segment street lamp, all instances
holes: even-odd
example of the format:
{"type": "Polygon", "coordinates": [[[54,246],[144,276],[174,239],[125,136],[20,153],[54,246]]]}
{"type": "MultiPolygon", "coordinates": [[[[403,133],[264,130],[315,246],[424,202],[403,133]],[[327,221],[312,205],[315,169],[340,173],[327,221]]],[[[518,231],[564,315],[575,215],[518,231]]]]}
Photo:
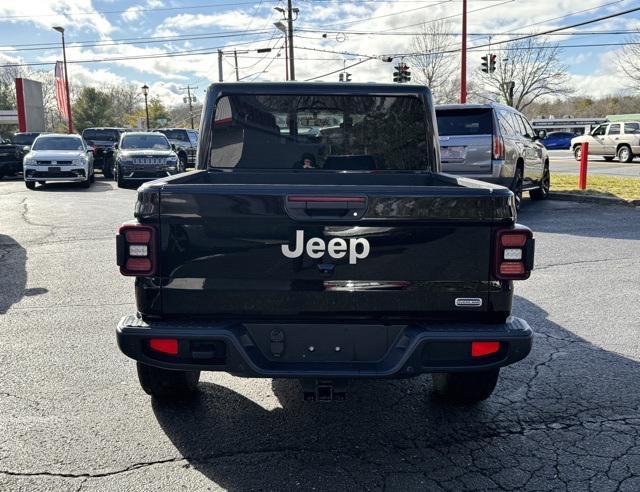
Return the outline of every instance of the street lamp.
{"type": "Polygon", "coordinates": [[[149,121],[148,100],[148,96],[149,88],[146,84],[141,87],[142,93],[144,96],[145,102],[146,122],[146,128],[148,132],[149,130],[149,121]]]}
{"type": "Polygon", "coordinates": [[[61,34],[62,38],[63,60],[65,82],[66,100],[68,119],[68,132],[69,134],[73,133],[73,128],[69,87],[67,68],[66,51],[64,33],[64,28],[60,26],[54,26],[53,29],[61,34]]]}

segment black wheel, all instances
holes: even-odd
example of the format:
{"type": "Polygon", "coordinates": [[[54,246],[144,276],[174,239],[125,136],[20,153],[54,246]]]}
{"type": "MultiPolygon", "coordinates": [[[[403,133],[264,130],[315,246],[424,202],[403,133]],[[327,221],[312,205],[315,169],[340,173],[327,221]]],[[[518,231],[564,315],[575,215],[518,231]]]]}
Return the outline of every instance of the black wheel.
{"type": "Polygon", "coordinates": [[[25,181],[25,183],[26,187],[30,190],[34,190],[36,185],[37,184],[33,181],[25,181]]]}
{"type": "Polygon", "coordinates": [[[622,145],[618,150],[617,155],[620,162],[628,163],[632,161],[634,157],[630,147],[626,145],[622,145]]]}
{"type": "Polygon", "coordinates": [[[531,200],[542,200],[548,198],[549,194],[550,186],[550,177],[549,164],[545,162],[542,178],[541,176],[540,184],[539,188],[530,191],[529,193],[531,200]]]}
{"type": "Polygon", "coordinates": [[[139,381],[142,388],[145,392],[155,398],[168,400],[184,398],[192,394],[196,391],[200,376],[200,371],[184,371],[170,370],[153,367],[139,362],[137,362],[137,369],[139,381]]]}
{"type": "Polygon", "coordinates": [[[581,159],[582,148],[581,145],[576,145],[573,150],[574,158],[578,161],[582,160],[581,159]]]}
{"type": "Polygon", "coordinates": [[[603,156],[603,159],[608,162],[609,162],[613,161],[614,157],[615,156],[603,156]]]}
{"type": "Polygon", "coordinates": [[[488,398],[493,392],[496,386],[499,375],[499,369],[494,370],[465,373],[438,373],[432,374],[433,388],[436,395],[444,400],[454,403],[471,404],[479,402],[488,398]]]}
{"type": "Polygon", "coordinates": [[[91,174],[90,178],[90,182],[93,183],[95,182],[95,172],[91,174]]]}
{"type": "Polygon", "coordinates": [[[513,180],[512,185],[510,188],[514,194],[515,198],[516,210],[519,210],[521,205],[522,200],[522,196],[523,190],[522,192],[523,182],[523,172],[522,168],[518,164],[513,180]]]}
{"type": "Polygon", "coordinates": [[[86,180],[81,182],[80,185],[83,188],[88,188],[90,187],[92,182],[89,176],[86,180]]]}
{"type": "Polygon", "coordinates": [[[121,173],[119,168],[116,168],[116,171],[115,176],[118,188],[125,188],[125,184],[121,176],[121,173]]]}
{"type": "Polygon", "coordinates": [[[112,179],[113,177],[113,164],[105,161],[102,168],[103,176],[107,179],[112,179]]]}
{"type": "Polygon", "coordinates": [[[179,165],[178,172],[184,172],[187,168],[188,164],[188,160],[186,155],[184,153],[180,153],[182,154],[179,154],[179,165]]]}

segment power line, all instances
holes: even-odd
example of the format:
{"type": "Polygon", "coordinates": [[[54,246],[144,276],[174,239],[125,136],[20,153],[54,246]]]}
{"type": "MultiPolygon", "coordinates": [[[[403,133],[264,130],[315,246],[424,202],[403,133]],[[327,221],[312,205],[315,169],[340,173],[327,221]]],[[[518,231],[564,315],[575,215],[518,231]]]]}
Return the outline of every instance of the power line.
{"type": "MultiPolygon", "coordinates": [[[[387,35],[394,36],[398,35],[411,36],[461,36],[461,32],[434,32],[427,33],[419,31],[390,33],[373,31],[355,31],[339,30],[331,31],[323,30],[299,29],[300,32],[313,33],[334,34],[373,35],[387,35]]],[[[564,33],[552,33],[548,35],[564,36],[575,35],[622,35],[637,34],[638,30],[613,30],[591,31],[580,31],[564,33]]],[[[480,32],[476,33],[468,33],[469,36],[500,36],[505,34],[505,32],[480,32]]],[[[520,32],[516,33],[510,32],[514,35],[521,35],[538,34],[535,32],[520,32]]],[[[307,37],[296,35],[306,39],[319,39],[316,37],[307,37]]]]}
{"type": "Polygon", "coordinates": [[[353,67],[369,61],[375,58],[366,58],[368,59],[361,60],[353,64],[345,66],[337,70],[332,71],[321,75],[306,79],[304,80],[307,81],[311,81],[331,75],[353,67]]]}
{"type": "MultiPolygon", "coordinates": [[[[70,17],[89,15],[108,15],[121,14],[130,10],[128,8],[123,10],[84,11],[72,13],[64,12],[49,14],[36,14],[22,15],[0,16],[0,20],[7,19],[34,18],[47,17],[55,17],[59,16],[70,17]]],[[[191,9],[205,9],[225,7],[234,7],[240,5],[254,5],[255,1],[243,1],[245,2],[220,3],[193,5],[188,5],[177,7],[165,7],[151,8],[153,7],[136,9],[136,12],[150,12],[171,11],[175,11],[191,9]]]]}

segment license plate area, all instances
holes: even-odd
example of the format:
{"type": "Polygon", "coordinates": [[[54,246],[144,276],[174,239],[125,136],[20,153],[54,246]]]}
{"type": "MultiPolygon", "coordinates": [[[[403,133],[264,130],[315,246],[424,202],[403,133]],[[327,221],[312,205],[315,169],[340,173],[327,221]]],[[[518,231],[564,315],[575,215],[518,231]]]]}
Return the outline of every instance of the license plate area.
{"type": "Polygon", "coordinates": [[[440,150],[441,156],[441,160],[446,161],[464,161],[466,158],[466,147],[462,146],[441,146],[440,150]]]}
{"type": "Polygon", "coordinates": [[[246,326],[252,340],[266,359],[276,362],[302,363],[349,362],[377,362],[382,360],[406,327],[402,325],[360,325],[320,324],[252,324],[246,326]]]}
{"type": "Polygon", "coordinates": [[[61,171],[61,167],[57,166],[53,167],[51,166],[49,167],[48,168],[48,172],[53,173],[59,173],[61,171]]]}

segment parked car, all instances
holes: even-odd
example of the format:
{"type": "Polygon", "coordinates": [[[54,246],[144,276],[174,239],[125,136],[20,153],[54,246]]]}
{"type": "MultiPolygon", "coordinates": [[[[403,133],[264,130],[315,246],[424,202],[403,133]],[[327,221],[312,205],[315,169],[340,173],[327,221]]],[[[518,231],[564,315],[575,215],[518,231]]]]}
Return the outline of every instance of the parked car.
{"type": "Polygon", "coordinates": [[[115,144],[119,141],[120,137],[126,130],[122,128],[110,127],[102,127],[98,128],[87,128],[82,132],[82,136],[88,145],[93,149],[96,166],[100,168],[104,177],[110,179],[114,177],[115,153],[115,144]]]}
{"type": "Polygon", "coordinates": [[[616,156],[622,162],[626,163],[631,162],[633,158],[640,155],[640,122],[612,122],[599,125],[588,134],[576,137],[571,140],[571,147],[575,157],[578,162],[581,158],[582,147],[581,144],[587,141],[589,155],[598,155],[603,157],[607,161],[612,161],[616,156]]]}
{"type": "Polygon", "coordinates": [[[435,392],[443,398],[470,403],[490,397],[502,367],[525,358],[531,349],[532,332],[525,321],[511,316],[514,279],[526,279],[533,267],[534,241],[530,229],[516,224],[515,198],[507,188],[441,173],[437,135],[430,91],[422,85],[293,83],[215,84],[207,91],[197,171],[146,183],[138,189],[135,219],[122,225],[116,239],[117,262],[123,275],[135,276],[136,312],[123,318],[116,329],[119,348],[137,362],[139,382],[146,392],[158,398],[178,398],[195,390],[202,370],[227,372],[239,376],[301,379],[305,400],[343,399],[348,378],[402,378],[432,372],[435,392]]]}
{"type": "Polygon", "coordinates": [[[162,128],[155,130],[164,134],[174,146],[180,160],[181,172],[185,170],[189,167],[194,167],[196,154],[198,143],[198,132],[195,130],[179,128],[162,128]]]}
{"type": "Polygon", "coordinates": [[[115,159],[115,174],[118,186],[123,187],[128,182],[134,182],[138,183],[172,175],[178,173],[180,169],[178,157],[165,135],[155,132],[124,132],[116,146],[117,152],[115,159]]]}
{"type": "Polygon", "coordinates": [[[571,149],[571,140],[577,135],[570,132],[551,132],[546,135],[546,137],[540,141],[545,147],[550,150],[561,149],[571,149]]]}
{"type": "Polygon", "coordinates": [[[544,131],[536,132],[522,114],[510,107],[493,103],[487,104],[456,104],[437,106],[436,112],[443,172],[472,178],[505,186],[512,190],[516,197],[516,204],[519,209],[523,191],[529,191],[530,197],[535,200],[548,198],[550,184],[549,159],[546,149],[539,141],[547,135],[544,131]]]}
{"type": "Polygon", "coordinates": [[[30,152],[25,155],[23,165],[26,188],[35,189],[36,182],[43,185],[47,182],[57,182],[61,181],[78,182],[88,188],[94,181],[93,155],[81,135],[55,134],[51,133],[38,136],[33,143],[30,152]]]}
{"type": "Polygon", "coordinates": [[[20,132],[13,134],[10,140],[0,142],[0,179],[5,176],[10,176],[23,173],[23,159],[25,154],[28,153],[31,145],[40,132],[20,132]]]}

